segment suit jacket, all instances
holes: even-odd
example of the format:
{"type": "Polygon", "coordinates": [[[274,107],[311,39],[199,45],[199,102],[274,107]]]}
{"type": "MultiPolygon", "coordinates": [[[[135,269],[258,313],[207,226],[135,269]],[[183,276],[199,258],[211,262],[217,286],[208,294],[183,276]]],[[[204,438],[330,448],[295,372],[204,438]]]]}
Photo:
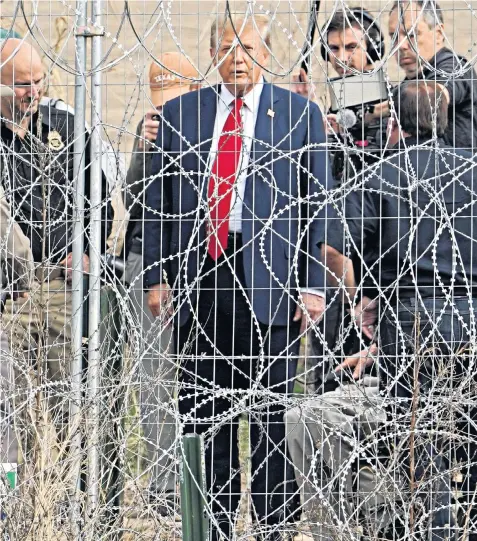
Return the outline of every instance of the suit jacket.
{"type": "MultiPolygon", "coordinates": [[[[328,209],[324,202],[327,190],[333,186],[328,160],[322,116],[318,107],[300,96],[265,82],[261,95],[247,175],[242,216],[243,257],[247,291],[258,320],[263,324],[287,325],[293,315],[298,288],[324,289],[325,275],[320,259],[320,244],[324,237],[325,219],[328,209]]],[[[174,290],[176,307],[180,309],[180,325],[186,322],[196,298],[196,290],[207,251],[206,229],[208,172],[207,166],[213,135],[217,101],[220,88],[216,86],[189,93],[167,103],[163,110],[163,119],[156,143],[159,150],[154,156],[152,167],[153,179],[147,189],[147,222],[144,234],[146,281],[149,286],[163,282],[165,277],[174,290]]]]}

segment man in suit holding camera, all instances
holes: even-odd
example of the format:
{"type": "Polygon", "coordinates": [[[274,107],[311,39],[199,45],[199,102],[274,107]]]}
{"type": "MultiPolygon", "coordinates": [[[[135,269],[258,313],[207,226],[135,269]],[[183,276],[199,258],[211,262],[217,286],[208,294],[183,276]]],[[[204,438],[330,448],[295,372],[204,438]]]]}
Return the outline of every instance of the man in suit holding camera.
{"type": "MultiPolygon", "coordinates": [[[[475,152],[477,145],[477,77],[473,64],[447,47],[444,23],[444,11],[435,0],[404,0],[394,2],[389,15],[389,34],[396,51],[395,57],[400,67],[405,73],[404,81],[427,80],[437,82],[441,91],[438,100],[446,99],[448,106],[448,124],[443,138],[447,145],[460,149],[464,149],[475,152]]],[[[390,102],[386,101],[373,108],[366,116],[366,122],[370,123],[391,113],[390,102]]]]}

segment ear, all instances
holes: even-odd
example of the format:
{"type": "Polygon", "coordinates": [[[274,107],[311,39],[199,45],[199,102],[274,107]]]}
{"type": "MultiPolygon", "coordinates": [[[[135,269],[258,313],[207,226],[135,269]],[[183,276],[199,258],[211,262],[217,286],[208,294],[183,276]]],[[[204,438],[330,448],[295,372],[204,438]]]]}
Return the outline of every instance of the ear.
{"type": "Polygon", "coordinates": [[[217,66],[217,50],[211,47],[209,50],[210,51],[210,55],[213,60],[214,67],[216,64],[217,66]]]}
{"type": "Polygon", "coordinates": [[[264,61],[267,62],[270,56],[270,53],[268,49],[265,45],[262,45],[262,53],[264,61]]]}
{"type": "Polygon", "coordinates": [[[435,29],[436,39],[436,45],[440,47],[441,46],[443,45],[444,41],[444,33],[445,29],[443,24],[438,24],[435,29]]]}
{"type": "Polygon", "coordinates": [[[398,142],[400,137],[400,133],[399,124],[395,118],[391,115],[388,119],[388,122],[386,132],[387,138],[390,145],[394,145],[398,142]]]}

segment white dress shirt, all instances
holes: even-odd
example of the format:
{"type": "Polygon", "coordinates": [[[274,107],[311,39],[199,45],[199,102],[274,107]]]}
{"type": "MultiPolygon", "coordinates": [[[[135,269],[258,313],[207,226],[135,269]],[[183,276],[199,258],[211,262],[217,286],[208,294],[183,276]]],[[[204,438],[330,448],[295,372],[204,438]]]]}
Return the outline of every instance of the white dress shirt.
{"type": "MultiPolygon", "coordinates": [[[[235,233],[242,233],[242,212],[243,200],[247,175],[247,171],[258,112],[259,104],[264,81],[263,81],[253,86],[251,91],[242,98],[244,103],[241,112],[243,126],[242,139],[242,152],[231,200],[231,209],[229,221],[229,231],[235,233]]],[[[214,131],[208,163],[208,176],[216,158],[218,143],[226,121],[232,109],[233,102],[236,98],[227,88],[224,84],[222,84],[218,100],[216,117],[214,127],[214,131]]]]}
{"type": "MultiPolygon", "coordinates": [[[[231,208],[229,222],[229,232],[234,233],[242,233],[242,211],[248,167],[262,90],[264,82],[263,77],[261,82],[256,84],[243,98],[243,105],[241,112],[243,128],[242,135],[242,151],[231,200],[231,208]]],[[[217,154],[218,143],[226,121],[232,109],[233,102],[237,98],[222,83],[219,95],[212,142],[208,162],[207,177],[208,179],[217,154]]],[[[300,288],[301,293],[310,293],[325,297],[324,292],[311,288],[300,288]]]]}

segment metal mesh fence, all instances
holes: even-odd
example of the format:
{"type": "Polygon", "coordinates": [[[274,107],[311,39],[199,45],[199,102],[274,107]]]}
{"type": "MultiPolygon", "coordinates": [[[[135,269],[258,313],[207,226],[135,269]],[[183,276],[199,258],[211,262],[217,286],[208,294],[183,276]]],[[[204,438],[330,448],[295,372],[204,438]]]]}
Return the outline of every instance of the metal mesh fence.
{"type": "Polygon", "coordinates": [[[475,53],[476,2],[460,1],[244,1],[0,0],[0,261],[1,265],[0,404],[0,536],[6,540],[121,539],[246,540],[476,540],[475,297],[474,147],[477,142],[475,53]]]}

